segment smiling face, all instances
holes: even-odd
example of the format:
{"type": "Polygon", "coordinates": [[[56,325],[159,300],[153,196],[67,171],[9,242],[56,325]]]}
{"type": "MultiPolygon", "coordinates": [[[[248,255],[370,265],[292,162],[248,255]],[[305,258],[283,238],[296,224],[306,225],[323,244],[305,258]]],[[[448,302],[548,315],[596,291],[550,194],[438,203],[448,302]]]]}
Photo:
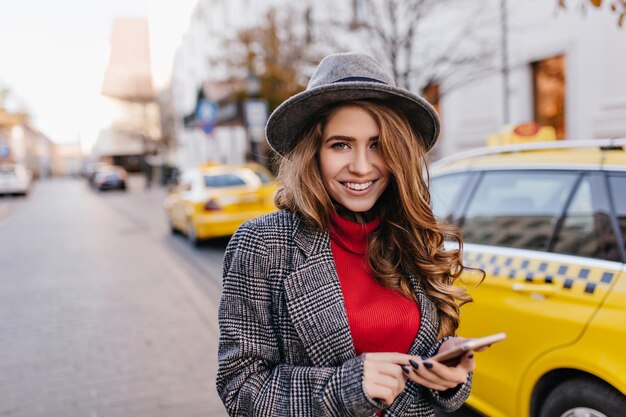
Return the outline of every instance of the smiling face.
{"type": "Polygon", "coordinates": [[[334,200],[350,211],[357,213],[367,212],[371,209],[385,190],[389,182],[389,168],[379,148],[379,128],[373,117],[364,109],[354,106],[344,106],[336,110],[329,118],[323,130],[322,144],[319,152],[320,172],[325,189],[334,200]]]}

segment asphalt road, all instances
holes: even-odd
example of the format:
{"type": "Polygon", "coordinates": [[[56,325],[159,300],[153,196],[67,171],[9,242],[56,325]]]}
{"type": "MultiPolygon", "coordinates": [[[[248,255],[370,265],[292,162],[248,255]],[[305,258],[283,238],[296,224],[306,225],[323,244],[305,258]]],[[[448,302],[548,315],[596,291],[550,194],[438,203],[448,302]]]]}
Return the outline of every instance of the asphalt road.
{"type": "Polygon", "coordinates": [[[164,417],[227,416],[215,390],[218,282],[223,246],[192,251],[180,237],[163,233],[161,202],[161,196],[157,190],[146,192],[132,183],[128,193],[96,193],[79,180],[38,181],[29,197],[18,202],[3,199],[0,203],[6,214],[0,224],[0,417],[92,417],[103,416],[164,417]]]}

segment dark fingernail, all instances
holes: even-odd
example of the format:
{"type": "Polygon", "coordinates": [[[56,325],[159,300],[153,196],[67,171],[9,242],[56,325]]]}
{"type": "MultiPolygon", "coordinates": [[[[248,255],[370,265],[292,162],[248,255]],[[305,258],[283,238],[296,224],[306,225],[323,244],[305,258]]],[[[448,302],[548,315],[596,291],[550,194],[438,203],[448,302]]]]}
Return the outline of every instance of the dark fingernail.
{"type": "Polygon", "coordinates": [[[420,368],[419,367],[418,363],[411,359],[410,358],[409,362],[412,367],[416,370],[420,368]]]}
{"type": "Polygon", "coordinates": [[[409,369],[405,366],[401,366],[402,371],[406,374],[409,374],[409,369]]]}
{"type": "Polygon", "coordinates": [[[423,364],[427,369],[431,369],[433,366],[433,364],[429,362],[423,362],[423,364]]]}
{"type": "Polygon", "coordinates": [[[471,353],[469,356],[469,359],[473,359],[474,357],[473,353],[472,355],[471,353]]]}

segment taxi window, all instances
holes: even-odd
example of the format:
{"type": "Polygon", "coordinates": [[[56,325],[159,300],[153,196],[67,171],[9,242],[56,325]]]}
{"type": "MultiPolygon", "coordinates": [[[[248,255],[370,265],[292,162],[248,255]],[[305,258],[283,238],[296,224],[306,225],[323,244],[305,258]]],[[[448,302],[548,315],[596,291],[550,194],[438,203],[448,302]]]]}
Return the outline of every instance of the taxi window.
{"type": "Polygon", "coordinates": [[[472,243],[535,250],[547,250],[555,226],[563,211],[566,202],[579,173],[570,173],[535,171],[492,171],[484,173],[471,199],[461,224],[466,243],[472,243]]]}
{"type": "Polygon", "coordinates": [[[622,243],[626,241],[626,192],[625,194],[626,186],[626,176],[609,176],[609,186],[613,201],[614,209],[622,236],[622,243]]]}
{"type": "Polygon", "coordinates": [[[239,176],[235,174],[218,174],[214,175],[204,175],[204,182],[206,187],[215,188],[228,187],[246,185],[245,181],[239,176]]]}
{"type": "Polygon", "coordinates": [[[432,178],[430,188],[432,209],[436,217],[440,219],[446,219],[450,220],[456,208],[455,203],[458,202],[459,193],[467,182],[469,177],[468,173],[455,174],[445,175],[440,177],[432,178]]]}
{"type": "Polygon", "coordinates": [[[617,261],[622,260],[613,231],[610,214],[605,210],[594,208],[591,179],[586,175],[581,181],[568,208],[559,231],[555,239],[553,251],[559,253],[617,261]]]}

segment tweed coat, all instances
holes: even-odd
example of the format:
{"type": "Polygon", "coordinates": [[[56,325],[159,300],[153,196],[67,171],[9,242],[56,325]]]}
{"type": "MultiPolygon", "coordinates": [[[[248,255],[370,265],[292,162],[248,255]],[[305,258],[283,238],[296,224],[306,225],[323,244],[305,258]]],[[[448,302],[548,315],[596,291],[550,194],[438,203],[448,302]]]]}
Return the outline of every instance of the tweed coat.
{"type": "MultiPolygon", "coordinates": [[[[366,396],[362,387],[363,355],[356,357],[341,290],[331,250],[328,232],[315,232],[308,228],[299,216],[285,211],[280,211],[245,222],[233,236],[226,250],[224,261],[223,291],[219,309],[220,336],[218,354],[217,390],[231,416],[373,416],[383,407],[385,416],[434,416],[432,401],[449,411],[460,407],[469,394],[471,383],[471,374],[466,383],[452,390],[441,392],[427,389],[408,380],[405,389],[390,406],[386,407],[366,396]]],[[[426,296],[417,281],[413,280],[419,303],[421,322],[418,334],[410,349],[412,355],[429,356],[435,353],[442,342],[437,340],[439,321],[433,304],[426,296]]]]}

